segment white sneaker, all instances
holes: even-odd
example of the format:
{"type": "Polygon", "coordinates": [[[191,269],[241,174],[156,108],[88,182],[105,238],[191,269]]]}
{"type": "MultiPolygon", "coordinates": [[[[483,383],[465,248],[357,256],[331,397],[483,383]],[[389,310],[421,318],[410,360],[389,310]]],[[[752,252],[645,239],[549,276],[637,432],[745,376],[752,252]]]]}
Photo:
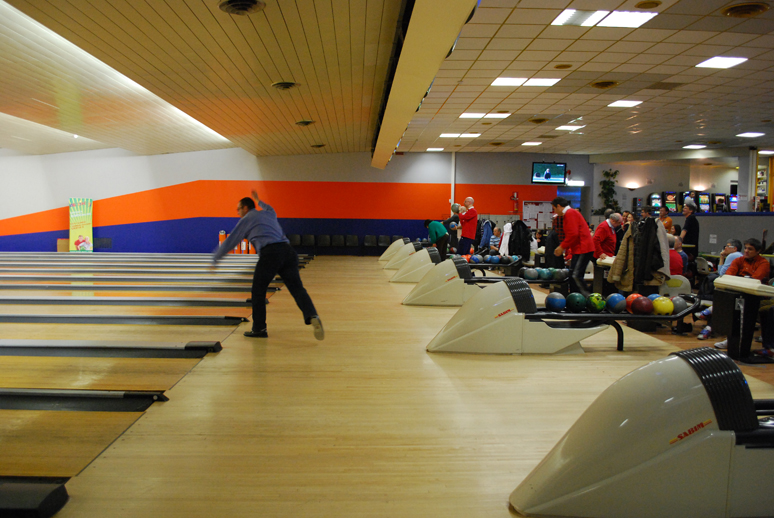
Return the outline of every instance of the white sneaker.
{"type": "Polygon", "coordinates": [[[714,346],[715,348],[723,350],[726,350],[728,345],[728,341],[727,339],[723,340],[723,341],[715,343],[714,346]]]}
{"type": "Polygon", "coordinates": [[[324,330],[320,318],[317,316],[311,318],[311,324],[314,330],[314,335],[316,339],[322,341],[324,338],[324,330]]]}

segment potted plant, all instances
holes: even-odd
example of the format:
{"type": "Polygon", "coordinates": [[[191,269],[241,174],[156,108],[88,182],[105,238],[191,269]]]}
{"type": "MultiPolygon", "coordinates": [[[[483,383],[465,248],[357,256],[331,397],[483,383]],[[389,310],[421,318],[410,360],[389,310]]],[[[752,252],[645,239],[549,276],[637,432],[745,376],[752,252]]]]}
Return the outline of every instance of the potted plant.
{"type": "Polygon", "coordinates": [[[603,215],[606,209],[610,208],[615,212],[620,213],[622,209],[615,197],[616,196],[615,185],[617,182],[616,178],[619,174],[619,170],[606,170],[602,172],[603,179],[599,183],[600,187],[600,191],[598,195],[603,201],[602,207],[594,211],[594,215],[603,215]]]}

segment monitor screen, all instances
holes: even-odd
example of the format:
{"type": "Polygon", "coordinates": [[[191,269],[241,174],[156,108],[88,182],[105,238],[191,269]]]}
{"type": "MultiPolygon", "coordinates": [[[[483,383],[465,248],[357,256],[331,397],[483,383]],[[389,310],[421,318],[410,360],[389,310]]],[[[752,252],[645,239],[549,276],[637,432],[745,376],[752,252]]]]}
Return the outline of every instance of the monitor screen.
{"type": "Polygon", "coordinates": [[[665,198],[664,202],[666,207],[671,211],[675,211],[677,206],[677,193],[673,192],[664,192],[665,198]]]}
{"type": "Polygon", "coordinates": [[[547,163],[535,162],[533,163],[532,178],[532,184],[555,184],[564,185],[565,183],[566,171],[566,163],[547,163]]]}
{"type": "Polygon", "coordinates": [[[698,195],[699,199],[699,206],[700,210],[705,211],[705,212],[710,210],[710,197],[708,193],[702,193],[698,195]]]}
{"type": "Polygon", "coordinates": [[[661,205],[661,195],[657,193],[653,193],[648,196],[648,204],[652,206],[655,209],[660,209],[661,205]]]}
{"type": "Polygon", "coordinates": [[[732,211],[736,211],[738,208],[738,199],[737,195],[730,195],[729,198],[729,207],[732,211]]]}

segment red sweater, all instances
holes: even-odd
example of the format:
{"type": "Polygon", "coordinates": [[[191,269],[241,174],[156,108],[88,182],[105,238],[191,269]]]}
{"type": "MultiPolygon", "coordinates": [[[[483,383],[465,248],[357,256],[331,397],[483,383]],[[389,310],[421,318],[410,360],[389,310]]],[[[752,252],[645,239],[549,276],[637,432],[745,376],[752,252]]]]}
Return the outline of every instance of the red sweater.
{"type": "Polygon", "coordinates": [[[562,249],[570,250],[573,255],[578,255],[595,251],[594,243],[588,226],[582,215],[576,209],[568,208],[564,213],[563,228],[565,237],[561,244],[562,249]]]}
{"type": "Polygon", "coordinates": [[[594,258],[597,259],[604,253],[606,256],[611,257],[615,256],[616,237],[615,232],[610,226],[608,220],[605,220],[597,226],[593,237],[594,249],[595,247],[594,258]]]}
{"type": "Polygon", "coordinates": [[[736,259],[732,262],[725,275],[745,277],[748,276],[759,280],[764,283],[768,281],[770,270],[769,260],[759,255],[752,260],[748,260],[743,256],[736,259]]]}
{"type": "Polygon", "coordinates": [[[679,253],[673,249],[669,249],[669,263],[670,275],[682,275],[683,269],[683,260],[679,253]]]}
{"type": "Polygon", "coordinates": [[[475,239],[477,227],[477,212],[473,206],[464,213],[465,214],[460,213],[459,216],[462,228],[461,229],[461,236],[465,238],[475,239]]]}

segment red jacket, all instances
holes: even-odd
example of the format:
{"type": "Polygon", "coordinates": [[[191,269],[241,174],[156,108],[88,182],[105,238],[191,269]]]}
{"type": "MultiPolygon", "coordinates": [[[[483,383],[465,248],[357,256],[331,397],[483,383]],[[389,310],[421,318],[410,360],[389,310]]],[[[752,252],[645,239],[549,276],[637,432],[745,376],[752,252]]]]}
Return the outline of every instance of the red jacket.
{"type": "Polygon", "coordinates": [[[669,249],[669,263],[670,275],[682,275],[683,269],[683,260],[679,253],[673,249],[669,249]]]}
{"type": "Polygon", "coordinates": [[[770,271],[769,260],[759,255],[752,260],[748,260],[743,256],[736,259],[732,262],[730,267],[726,271],[725,275],[745,277],[748,276],[759,280],[764,283],[768,282],[770,271]]]}
{"type": "Polygon", "coordinates": [[[560,246],[565,249],[570,250],[573,255],[578,255],[595,251],[595,247],[588,225],[582,215],[576,209],[568,208],[564,213],[563,228],[565,237],[560,246]]]}
{"type": "Polygon", "coordinates": [[[477,212],[473,206],[467,212],[459,214],[461,225],[461,236],[465,238],[475,239],[477,227],[477,212]]]}
{"type": "Polygon", "coordinates": [[[594,254],[594,258],[597,259],[604,253],[606,256],[611,257],[615,256],[616,238],[615,231],[610,226],[608,220],[605,220],[597,226],[593,237],[593,241],[595,249],[594,254]]]}

